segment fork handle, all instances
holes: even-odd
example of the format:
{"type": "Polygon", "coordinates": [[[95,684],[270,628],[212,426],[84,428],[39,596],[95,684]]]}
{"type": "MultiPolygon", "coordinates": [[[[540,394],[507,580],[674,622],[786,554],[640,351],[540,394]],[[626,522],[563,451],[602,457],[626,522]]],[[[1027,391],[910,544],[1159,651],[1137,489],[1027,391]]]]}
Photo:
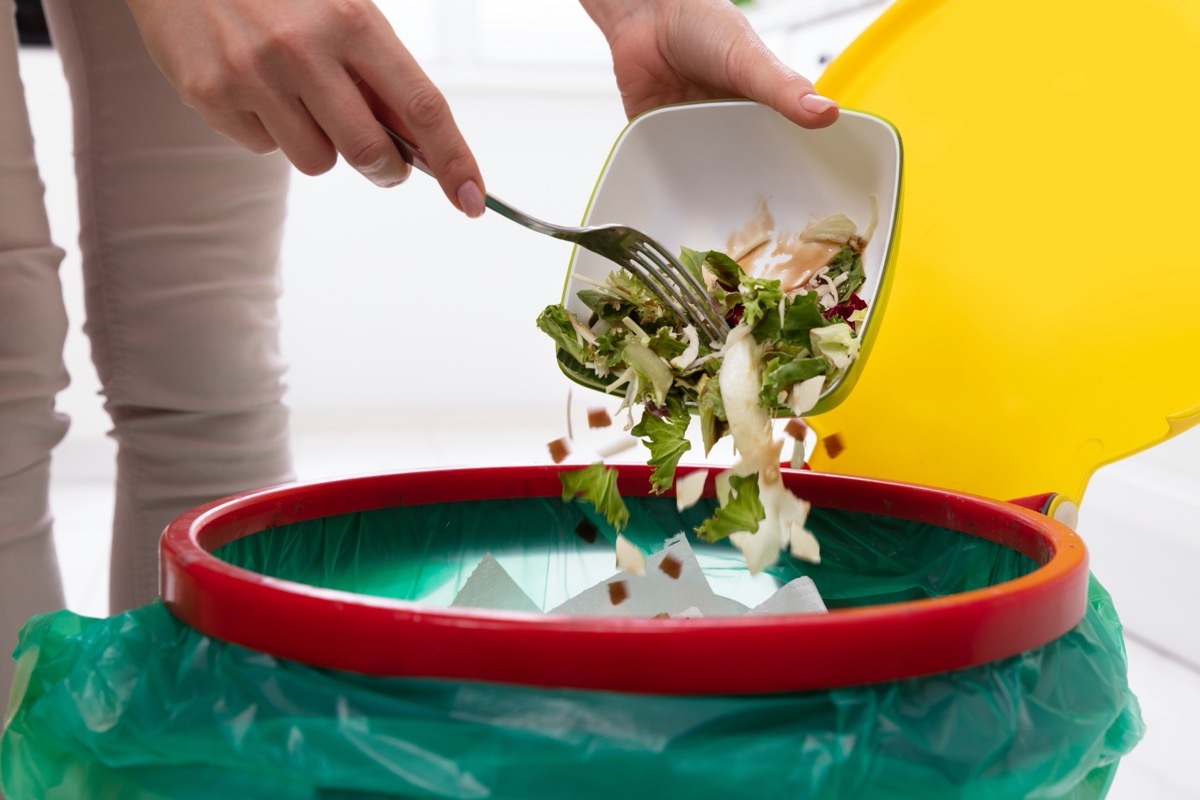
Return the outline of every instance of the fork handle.
{"type": "Polygon", "coordinates": [[[434,176],[421,150],[414,144],[410,142],[387,126],[381,124],[390,137],[404,160],[411,165],[428,175],[434,176]]]}
{"type": "MultiPolygon", "coordinates": [[[[517,210],[490,194],[485,194],[485,206],[514,222],[548,236],[574,241],[562,235],[563,227],[550,224],[517,210]]],[[[390,137],[405,161],[429,176],[434,176],[421,150],[415,145],[385,125],[381,124],[390,137]]]]}

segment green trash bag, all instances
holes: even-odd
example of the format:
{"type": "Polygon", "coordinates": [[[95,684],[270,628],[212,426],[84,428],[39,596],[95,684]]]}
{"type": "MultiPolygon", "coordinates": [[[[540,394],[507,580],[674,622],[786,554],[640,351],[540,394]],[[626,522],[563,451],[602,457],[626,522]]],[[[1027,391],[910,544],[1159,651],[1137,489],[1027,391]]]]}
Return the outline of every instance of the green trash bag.
{"type": "MultiPolygon", "coordinates": [[[[1087,615],[1074,630],[1043,647],[992,664],[926,677],[843,689],[774,695],[654,696],[420,679],[384,679],[311,668],[207,637],[176,621],[160,603],[100,621],[65,612],[33,618],[22,633],[7,729],[0,743],[0,783],[9,800],[96,797],[117,800],[189,800],[201,798],[311,798],[325,800],[449,798],[610,800],[614,797],[981,800],[1101,798],[1143,730],[1137,703],[1128,686],[1121,628],[1106,591],[1093,579],[1087,615]]],[[[615,535],[583,505],[537,498],[403,507],[290,524],[227,545],[217,555],[250,569],[316,585],[433,602],[452,594],[484,552],[499,553],[530,596],[550,603],[552,564],[584,562],[584,554],[612,551],[603,537],[591,545],[574,534],[586,514],[609,539],[615,535]]],[[[1010,580],[1033,569],[1031,561],[999,545],[939,528],[859,513],[815,509],[809,523],[823,544],[821,565],[785,561],[772,571],[779,582],[808,573],[831,608],[942,595],[1010,580]]],[[[627,498],[632,514],[628,536],[649,551],[710,513],[704,506],[679,515],[671,498],[627,498]]],[[[721,564],[733,575],[739,554],[730,547],[698,551],[719,592],[721,564]]]]}

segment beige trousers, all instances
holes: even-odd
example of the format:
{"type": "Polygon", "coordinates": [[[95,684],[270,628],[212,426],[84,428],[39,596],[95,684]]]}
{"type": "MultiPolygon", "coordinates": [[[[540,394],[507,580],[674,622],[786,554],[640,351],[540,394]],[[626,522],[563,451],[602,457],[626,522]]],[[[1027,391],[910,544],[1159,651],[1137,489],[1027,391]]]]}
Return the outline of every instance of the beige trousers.
{"type": "MultiPolygon", "coordinates": [[[[112,526],[111,606],[114,612],[147,603],[157,596],[157,540],[164,526],[179,513],[216,497],[292,479],[278,337],[278,259],[289,168],[282,156],[255,156],[212,132],[198,115],[186,107],[149,59],[123,0],[45,0],[52,37],[64,66],[73,105],[87,332],[118,447],[115,516],[112,526]]],[[[67,432],[68,420],[55,410],[55,396],[69,381],[61,358],[67,324],[58,273],[63,251],[52,244],[18,70],[12,0],[0,0],[0,720],[6,704],[17,632],[29,615],[62,608],[63,599],[52,536],[48,493],[51,451],[67,432]]],[[[108,528],[108,520],[96,519],[96,534],[108,528]]]]}

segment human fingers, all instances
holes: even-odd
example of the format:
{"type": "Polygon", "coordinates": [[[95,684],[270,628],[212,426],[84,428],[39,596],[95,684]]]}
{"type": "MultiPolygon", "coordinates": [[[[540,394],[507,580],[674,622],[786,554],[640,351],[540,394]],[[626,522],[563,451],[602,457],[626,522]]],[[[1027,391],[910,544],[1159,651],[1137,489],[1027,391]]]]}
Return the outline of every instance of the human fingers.
{"type": "Polygon", "coordinates": [[[128,0],[153,58],[180,93],[182,101],[202,115],[215,130],[258,153],[280,149],[300,171],[315,175],[332,168],[340,151],[348,162],[376,182],[388,185],[404,180],[409,169],[363,101],[347,63],[352,54],[364,48],[403,49],[386,19],[370,0],[346,0],[336,3],[313,3],[306,0],[224,0],[220,3],[192,3],[185,0],[128,0]]]}
{"type": "Polygon", "coordinates": [[[384,187],[394,186],[406,180],[410,173],[410,167],[393,144],[369,104],[354,76],[339,68],[322,71],[312,80],[303,98],[306,108],[331,144],[347,163],[377,185],[384,187]]]}
{"type": "Polygon", "coordinates": [[[741,12],[724,0],[709,0],[701,3],[663,4],[670,19],[663,21],[665,49],[682,74],[712,87],[718,93],[725,92],[757,101],[769,106],[799,125],[811,128],[825,127],[837,120],[838,108],[835,102],[818,94],[810,81],[783,63],[762,41],[741,12]]]}
{"type": "Polygon", "coordinates": [[[362,80],[361,91],[376,103],[376,113],[395,130],[403,133],[420,148],[431,171],[451,203],[469,216],[478,217],[484,213],[484,183],[476,160],[457,125],[448,101],[397,39],[392,50],[374,49],[364,51],[363,57],[354,61],[353,68],[362,80]]]}
{"type": "Polygon", "coordinates": [[[339,153],[348,163],[378,185],[391,186],[400,183],[410,174],[408,165],[392,145],[369,108],[350,73],[337,54],[319,47],[280,46],[253,65],[253,79],[244,81],[214,81],[215,91],[185,95],[185,101],[205,114],[211,125],[232,128],[233,137],[255,151],[275,144],[300,172],[318,176],[335,166],[339,153]],[[251,110],[221,114],[214,109],[239,108],[251,110]]]}
{"type": "Polygon", "coordinates": [[[839,109],[835,101],[819,94],[809,80],[788,67],[755,35],[752,37],[738,37],[731,46],[728,61],[732,87],[746,97],[768,105],[793,122],[808,128],[826,127],[836,121],[839,115],[839,109]]]}
{"type": "Polygon", "coordinates": [[[279,150],[278,144],[268,132],[256,114],[244,111],[235,111],[222,113],[202,114],[205,120],[213,130],[257,154],[264,155],[279,150]]]}

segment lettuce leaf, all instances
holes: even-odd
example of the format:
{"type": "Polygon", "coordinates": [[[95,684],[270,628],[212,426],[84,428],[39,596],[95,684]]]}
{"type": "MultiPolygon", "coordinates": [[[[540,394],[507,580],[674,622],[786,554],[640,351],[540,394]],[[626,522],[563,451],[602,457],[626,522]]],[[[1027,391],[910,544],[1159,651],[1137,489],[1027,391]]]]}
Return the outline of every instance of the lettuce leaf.
{"type": "Polygon", "coordinates": [[[828,367],[825,358],[796,358],[775,351],[766,357],[763,378],[763,385],[760,397],[760,403],[768,408],[779,404],[779,394],[788,390],[797,383],[827,373],[828,367]]]}
{"type": "Polygon", "coordinates": [[[708,251],[703,254],[703,264],[720,282],[730,287],[736,287],[743,283],[747,278],[746,274],[736,262],[726,254],[718,251],[708,251]]]}
{"type": "Polygon", "coordinates": [[[654,468],[651,477],[652,488],[655,493],[661,494],[673,485],[674,473],[680,459],[691,447],[686,435],[691,416],[684,404],[675,397],[669,397],[665,408],[667,417],[661,417],[648,410],[644,412],[639,422],[630,430],[631,434],[642,439],[652,454],[648,463],[654,468]]]}
{"type": "Polygon", "coordinates": [[[616,530],[621,531],[627,524],[630,516],[628,509],[620,495],[616,485],[618,471],[599,462],[578,470],[565,470],[560,473],[562,488],[562,500],[567,501],[579,499],[594,506],[616,530]]]}
{"type": "Polygon", "coordinates": [[[810,331],[810,338],[814,355],[823,358],[833,369],[846,369],[858,355],[860,342],[854,335],[853,328],[847,323],[841,322],[810,331]]]}
{"type": "Polygon", "coordinates": [[[591,355],[587,343],[582,340],[571,321],[572,315],[564,306],[558,304],[547,306],[537,319],[537,326],[551,337],[560,349],[581,364],[591,361],[591,355]]]}
{"type": "Polygon", "coordinates": [[[587,289],[578,291],[577,295],[582,302],[601,319],[611,322],[617,322],[628,315],[635,308],[632,304],[616,293],[605,291],[601,289],[587,289]]]}
{"type": "Polygon", "coordinates": [[[714,515],[703,522],[695,531],[702,540],[709,542],[716,542],[734,533],[742,532],[753,533],[757,531],[759,523],[765,516],[765,510],[759,496],[758,475],[730,476],[730,491],[725,503],[718,508],[714,515]]]}
{"type": "Polygon", "coordinates": [[[806,347],[810,347],[810,333],[812,329],[829,325],[818,302],[818,296],[815,290],[792,296],[785,313],[780,336],[781,340],[790,344],[806,347]]]}
{"type": "Polygon", "coordinates": [[[843,273],[847,273],[847,279],[837,287],[839,302],[845,302],[856,289],[862,285],[865,280],[865,273],[861,254],[849,245],[844,245],[830,262],[827,277],[832,281],[843,273]]]}
{"type": "Polygon", "coordinates": [[[612,272],[608,277],[608,284],[616,291],[636,307],[638,319],[642,325],[650,325],[664,318],[668,314],[661,303],[646,287],[641,281],[632,274],[620,270],[612,272]]]}
{"type": "Polygon", "coordinates": [[[615,326],[602,335],[598,336],[594,346],[596,357],[611,368],[617,368],[622,362],[621,357],[627,337],[631,334],[622,326],[615,326]]]}
{"type": "Polygon", "coordinates": [[[705,253],[681,246],[680,262],[695,278],[703,284],[703,266],[705,258],[705,253]]]}
{"type": "Polygon", "coordinates": [[[663,326],[656,331],[646,344],[656,354],[668,361],[682,354],[687,349],[687,344],[671,328],[663,326]]]}
{"type": "Polygon", "coordinates": [[[705,455],[709,454],[714,444],[727,433],[728,427],[718,381],[715,377],[707,376],[698,387],[697,405],[700,421],[700,428],[705,455]]]}
{"type": "Polygon", "coordinates": [[[765,321],[770,321],[775,332],[779,330],[779,319],[778,308],[784,296],[779,280],[744,278],[739,287],[744,310],[742,319],[751,329],[765,321]]]}

